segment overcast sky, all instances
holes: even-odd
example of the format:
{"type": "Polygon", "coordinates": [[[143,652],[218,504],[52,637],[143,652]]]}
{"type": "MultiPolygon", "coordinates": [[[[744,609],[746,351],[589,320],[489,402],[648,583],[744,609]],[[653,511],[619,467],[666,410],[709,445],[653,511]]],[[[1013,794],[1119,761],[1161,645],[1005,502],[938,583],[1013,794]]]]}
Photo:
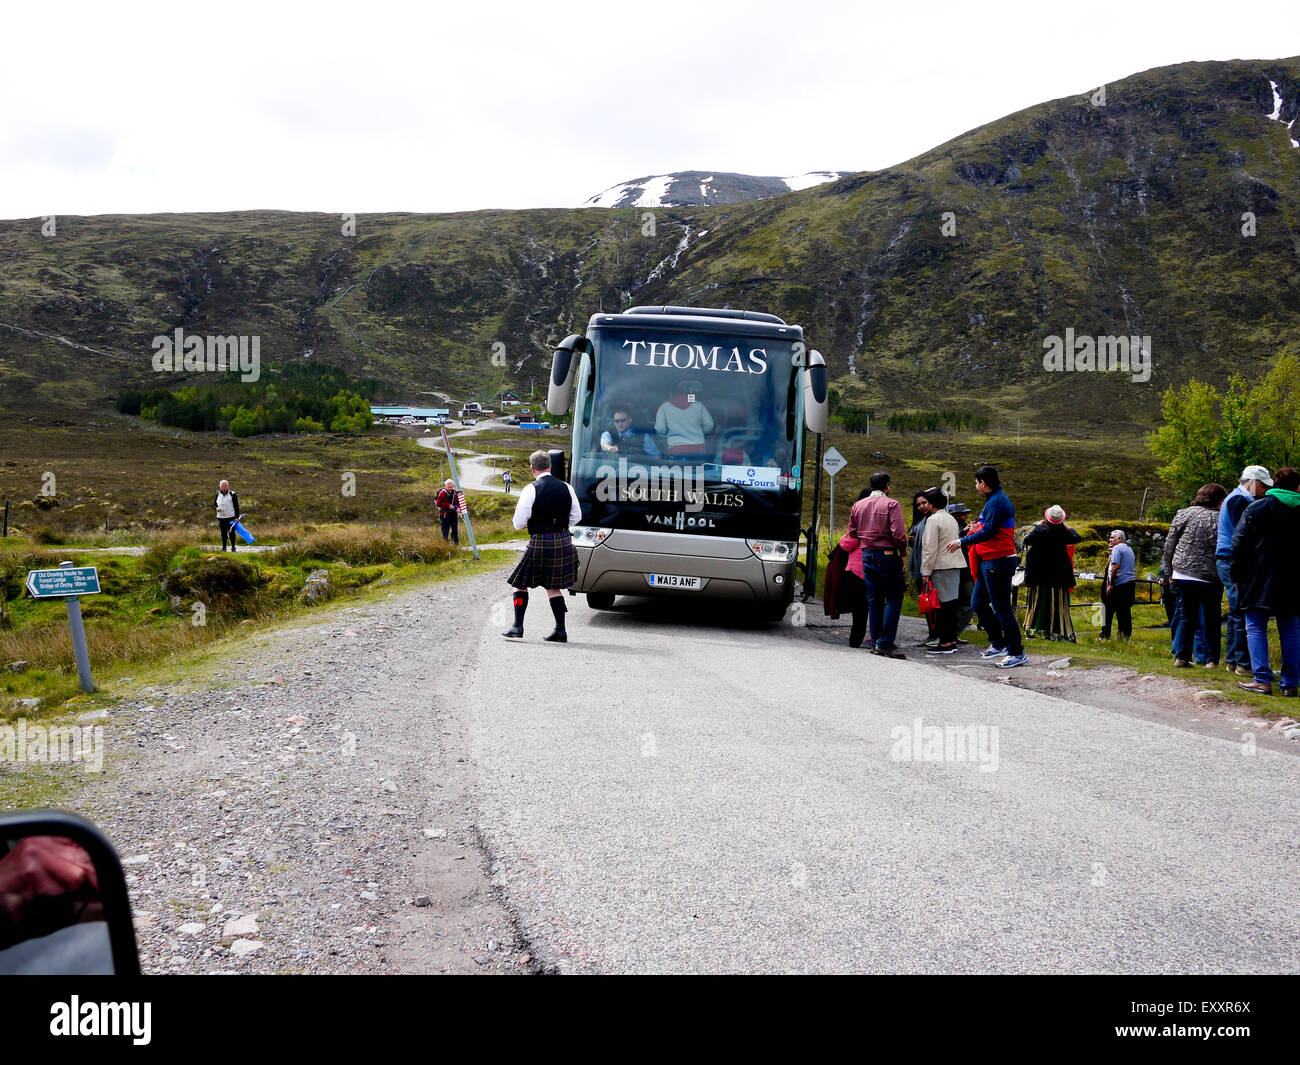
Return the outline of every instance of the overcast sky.
{"type": "Polygon", "coordinates": [[[875,170],[907,159],[969,129],[1044,100],[1075,95],[1150,67],[1192,60],[1283,57],[1300,53],[1300,22],[1285,16],[1262,18],[1260,7],[1196,2],[851,2],[847,0],[615,3],[580,2],[419,4],[413,0],[279,5],[270,0],[214,4],[102,2],[90,4],[26,3],[6,8],[0,90],[0,218],[93,213],[278,209],[357,213],[572,206],[622,180],[677,170],[700,169],[786,176],[816,169],[875,170]]]}

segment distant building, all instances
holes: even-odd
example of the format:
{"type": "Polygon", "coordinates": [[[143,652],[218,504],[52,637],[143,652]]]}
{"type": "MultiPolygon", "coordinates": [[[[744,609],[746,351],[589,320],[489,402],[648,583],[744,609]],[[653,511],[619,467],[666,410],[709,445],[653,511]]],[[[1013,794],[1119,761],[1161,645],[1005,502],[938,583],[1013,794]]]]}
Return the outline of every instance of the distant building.
{"type": "Polygon", "coordinates": [[[501,404],[503,407],[510,406],[517,406],[521,401],[520,397],[515,393],[511,391],[501,393],[501,404]]]}
{"type": "Polygon", "coordinates": [[[371,406],[370,410],[374,418],[394,421],[409,417],[426,423],[434,421],[441,417],[447,417],[450,413],[449,409],[441,408],[430,408],[399,406],[371,406]]]}

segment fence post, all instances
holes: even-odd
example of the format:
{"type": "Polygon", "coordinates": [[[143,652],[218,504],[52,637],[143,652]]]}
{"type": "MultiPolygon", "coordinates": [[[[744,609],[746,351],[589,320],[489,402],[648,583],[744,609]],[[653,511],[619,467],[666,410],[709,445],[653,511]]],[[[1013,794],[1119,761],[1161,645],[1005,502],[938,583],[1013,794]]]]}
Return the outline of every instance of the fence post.
{"type": "Polygon", "coordinates": [[[3,525],[3,531],[2,536],[7,538],[10,512],[10,501],[7,497],[4,504],[3,525]]]}

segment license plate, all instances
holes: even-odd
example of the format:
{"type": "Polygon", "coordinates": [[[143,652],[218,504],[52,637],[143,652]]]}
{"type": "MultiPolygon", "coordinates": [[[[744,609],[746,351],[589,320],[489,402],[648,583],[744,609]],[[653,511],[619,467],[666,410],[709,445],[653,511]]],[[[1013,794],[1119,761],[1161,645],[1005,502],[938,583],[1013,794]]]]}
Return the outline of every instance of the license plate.
{"type": "Polygon", "coordinates": [[[703,578],[692,576],[670,575],[650,573],[645,575],[649,585],[656,588],[667,588],[685,590],[701,590],[703,578]]]}

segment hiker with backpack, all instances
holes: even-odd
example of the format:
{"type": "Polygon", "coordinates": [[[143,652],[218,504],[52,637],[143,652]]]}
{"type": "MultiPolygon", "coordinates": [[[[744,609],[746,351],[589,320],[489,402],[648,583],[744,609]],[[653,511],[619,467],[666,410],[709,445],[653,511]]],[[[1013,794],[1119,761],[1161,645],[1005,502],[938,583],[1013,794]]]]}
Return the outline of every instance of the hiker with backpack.
{"type": "Polygon", "coordinates": [[[450,539],[453,544],[459,546],[458,529],[459,520],[458,497],[453,479],[447,479],[437,494],[435,501],[439,513],[442,538],[446,541],[450,539]]]}

